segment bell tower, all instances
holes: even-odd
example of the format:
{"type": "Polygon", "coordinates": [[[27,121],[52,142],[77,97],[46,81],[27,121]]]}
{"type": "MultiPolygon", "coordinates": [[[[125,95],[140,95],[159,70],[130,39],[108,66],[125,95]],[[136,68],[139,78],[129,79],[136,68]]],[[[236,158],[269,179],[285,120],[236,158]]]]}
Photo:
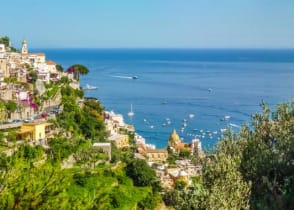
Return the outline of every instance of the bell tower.
{"type": "Polygon", "coordinates": [[[26,40],[23,40],[22,42],[22,46],[21,53],[24,54],[28,54],[28,51],[27,44],[26,40]]]}

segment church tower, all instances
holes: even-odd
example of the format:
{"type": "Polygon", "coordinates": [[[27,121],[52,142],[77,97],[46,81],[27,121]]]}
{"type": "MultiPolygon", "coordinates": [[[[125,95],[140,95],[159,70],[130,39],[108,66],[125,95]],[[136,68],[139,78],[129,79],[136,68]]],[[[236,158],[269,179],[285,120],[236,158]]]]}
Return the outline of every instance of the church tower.
{"type": "Polygon", "coordinates": [[[26,40],[23,40],[22,42],[22,46],[21,53],[24,54],[28,54],[28,51],[27,44],[26,40]]]}
{"type": "Polygon", "coordinates": [[[174,129],[169,138],[168,142],[168,146],[173,147],[171,148],[176,148],[176,147],[180,142],[181,144],[181,142],[180,138],[175,129],[174,129]]]}

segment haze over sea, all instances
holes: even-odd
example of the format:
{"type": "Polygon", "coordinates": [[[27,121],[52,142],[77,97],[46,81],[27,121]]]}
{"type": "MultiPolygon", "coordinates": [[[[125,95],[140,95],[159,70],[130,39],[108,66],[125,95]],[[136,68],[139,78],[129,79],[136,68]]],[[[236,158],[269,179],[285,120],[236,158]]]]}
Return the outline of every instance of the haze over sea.
{"type": "Polygon", "coordinates": [[[230,126],[235,130],[243,124],[250,123],[252,113],[261,111],[260,104],[263,99],[272,107],[279,103],[294,99],[294,50],[212,50],[176,49],[39,49],[32,51],[45,52],[47,60],[52,60],[66,68],[73,64],[79,63],[89,67],[90,73],[81,78],[81,86],[88,84],[99,87],[98,89],[84,92],[86,96],[98,98],[105,106],[107,110],[112,110],[123,115],[126,122],[134,125],[137,132],[145,138],[148,143],[155,144],[157,148],[166,147],[169,134],[175,128],[184,141],[189,142],[196,136],[200,138],[203,148],[213,146],[221,135],[220,129],[230,126]],[[131,118],[127,115],[132,104],[135,115],[131,118]],[[185,130],[181,131],[184,119],[187,119],[185,130]],[[230,116],[229,120],[223,121],[225,116],[230,116]],[[166,118],[169,118],[171,123],[167,124],[166,118]],[[138,76],[138,79],[132,79],[131,76],[138,76]],[[203,130],[202,135],[199,130],[203,130]]]}

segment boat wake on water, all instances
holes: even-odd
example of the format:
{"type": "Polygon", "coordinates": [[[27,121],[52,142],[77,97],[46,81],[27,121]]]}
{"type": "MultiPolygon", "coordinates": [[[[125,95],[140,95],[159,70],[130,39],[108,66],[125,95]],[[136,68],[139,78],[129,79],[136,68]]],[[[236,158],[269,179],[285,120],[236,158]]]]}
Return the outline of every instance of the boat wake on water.
{"type": "Polygon", "coordinates": [[[134,79],[138,79],[138,77],[136,76],[124,76],[116,75],[112,75],[114,76],[110,76],[112,77],[124,79],[132,79],[130,80],[134,79]]]}

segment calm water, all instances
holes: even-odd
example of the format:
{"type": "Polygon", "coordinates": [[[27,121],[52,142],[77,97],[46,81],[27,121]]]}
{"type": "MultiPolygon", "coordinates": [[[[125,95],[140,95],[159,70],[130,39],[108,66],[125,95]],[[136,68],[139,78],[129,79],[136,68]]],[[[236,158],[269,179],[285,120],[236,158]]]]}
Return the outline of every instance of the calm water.
{"type": "Polygon", "coordinates": [[[275,104],[294,99],[294,50],[164,50],[119,50],[59,49],[42,49],[38,51],[46,52],[47,59],[60,63],[66,68],[71,64],[80,63],[86,65],[90,70],[90,74],[81,77],[81,85],[89,84],[100,88],[98,90],[86,91],[86,96],[97,97],[108,109],[123,114],[126,122],[134,124],[138,133],[145,137],[147,142],[154,144],[159,148],[167,145],[167,140],[171,131],[175,128],[183,139],[188,142],[197,134],[201,140],[203,147],[213,146],[221,134],[220,129],[230,126],[234,129],[245,123],[249,123],[251,114],[261,110],[259,104],[263,98],[271,106],[275,108],[275,104]],[[127,114],[132,103],[135,115],[130,119],[127,114]],[[186,119],[186,128],[181,132],[184,119],[186,119]],[[225,116],[231,116],[229,120],[221,121],[225,116]],[[166,118],[170,118],[170,124],[165,126],[167,123],[166,118]],[[132,76],[138,76],[137,80],[131,79],[132,76]],[[200,129],[206,134],[200,135],[200,129]],[[190,119],[191,113],[195,116],[190,119]]]}

